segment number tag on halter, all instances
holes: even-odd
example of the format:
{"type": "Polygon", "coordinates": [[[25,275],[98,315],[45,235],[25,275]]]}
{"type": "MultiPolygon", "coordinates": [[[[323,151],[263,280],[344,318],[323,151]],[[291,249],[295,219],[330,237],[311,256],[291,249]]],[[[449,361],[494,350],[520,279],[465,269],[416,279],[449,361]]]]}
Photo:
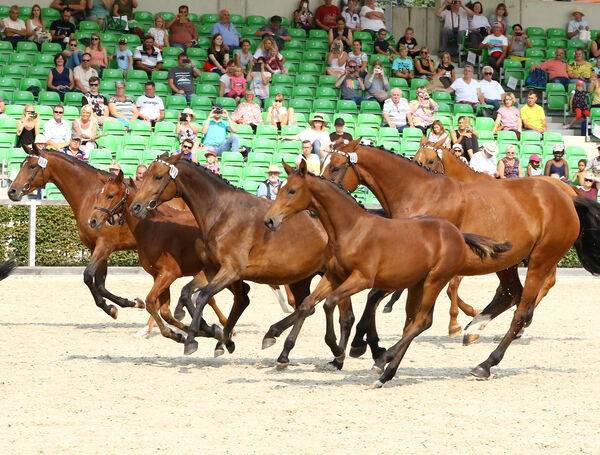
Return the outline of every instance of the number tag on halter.
{"type": "Polygon", "coordinates": [[[352,153],[348,153],[348,155],[350,163],[355,164],[358,162],[358,157],[357,153],[351,152],[352,153]]]}
{"type": "Polygon", "coordinates": [[[174,179],[176,178],[178,174],[178,170],[174,165],[170,165],[170,167],[169,174],[172,179],[174,179]]]}
{"type": "Polygon", "coordinates": [[[48,160],[44,157],[38,157],[38,165],[42,168],[46,168],[47,164],[48,164],[48,160]]]}

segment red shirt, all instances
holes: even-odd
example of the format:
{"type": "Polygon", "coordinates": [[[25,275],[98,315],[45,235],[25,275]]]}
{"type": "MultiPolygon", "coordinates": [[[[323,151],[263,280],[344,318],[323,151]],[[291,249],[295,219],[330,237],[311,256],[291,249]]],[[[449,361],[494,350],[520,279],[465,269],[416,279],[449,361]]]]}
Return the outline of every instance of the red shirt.
{"type": "Polygon", "coordinates": [[[315,13],[315,20],[317,20],[323,24],[329,27],[335,27],[337,17],[341,16],[341,11],[337,6],[333,5],[322,5],[318,7],[315,13]]]}

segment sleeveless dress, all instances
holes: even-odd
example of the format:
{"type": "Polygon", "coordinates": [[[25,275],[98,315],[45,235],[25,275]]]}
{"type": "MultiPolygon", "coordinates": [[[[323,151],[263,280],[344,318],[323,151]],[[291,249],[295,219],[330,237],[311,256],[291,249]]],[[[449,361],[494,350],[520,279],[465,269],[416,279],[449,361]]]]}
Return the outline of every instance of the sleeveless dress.
{"type": "Polygon", "coordinates": [[[64,85],[66,86],[70,86],[70,79],[69,75],[70,73],[69,69],[65,68],[64,69],[62,73],[60,73],[55,69],[57,68],[52,68],[52,85],[56,86],[60,86],[64,85]]]}
{"type": "MultiPolygon", "coordinates": [[[[565,177],[565,165],[559,166],[556,165],[554,160],[552,160],[550,169],[550,173],[553,174],[557,174],[561,177],[565,177]]],[[[564,163],[564,160],[560,160],[563,161],[564,163]]]]}
{"type": "Polygon", "coordinates": [[[506,158],[502,158],[501,161],[503,162],[504,166],[504,176],[507,178],[517,178],[519,177],[519,173],[520,163],[519,159],[515,158],[514,163],[515,164],[511,166],[506,158]]]}
{"type": "Polygon", "coordinates": [[[17,147],[21,147],[23,145],[30,145],[34,144],[35,138],[35,124],[32,129],[27,129],[24,127],[21,133],[22,134],[18,136],[17,147]]]}
{"type": "MultiPolygon", "coordinates": [[[[425,65],[422,59],[420,59],[421,61],[421,65],[422,69],[433,72],[433,63],[430,59],[428,65],[425,65]]],[[[415,77],[421,78],[425,78],[429,76],[428,75],[424,73],[419,72],[415,65],[415,77]]]]}

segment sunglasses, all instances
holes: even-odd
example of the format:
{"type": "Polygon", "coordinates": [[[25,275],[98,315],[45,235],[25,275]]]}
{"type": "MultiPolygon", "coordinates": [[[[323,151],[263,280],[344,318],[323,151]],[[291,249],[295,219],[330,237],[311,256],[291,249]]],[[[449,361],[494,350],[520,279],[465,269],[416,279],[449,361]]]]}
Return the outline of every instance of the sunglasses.
{"type": "Polygon", "coordinates": [[[586,178],[585,180],[584,178],[584,181],[589,182],[593,182],[594,180],[586,178]]]}
{"type": "Polygon", "coordinates": [[[493,75],[493,73],[491,72],[485,72],[484,75],[493,75]]]}
{"type": "Polygon", "coordinates": [[[192,147],[193,146],[186,145],[182,145],[181,148],[184,149],[191,149],[192,147]]]}
{"type": "Polygon", "coordinates": [[[63,111],[58,111],[54,110],[53,112],[57,114],[62,114],[65,112],[63,111]]]}
{"type": "Polygon", "coordinates": [[[26,113],[31,114],[35,113],[36,112],[32,110],[30,111],[26,111],[26,113]]]}
{"type": "Polygon", "coordinates": [[[357,66],[355,65],[349,65],[349,68],[357,68],[357,66]]]}
{"type": "Polygon", "coordinates": [[[100,39],[96,37],[92,37],[91,40],[94,41],[96,41],[100,39]]]}
{"type": "Polygon", "coordinates": [[[426,51],[422,51],[419,53],[424,54],[425,54],[425,55],[429,53],[426,51]]]}
{"type": "Polygon", "coordinates": [[[92,60],[88,59],[82,59],[82,62],[89,62],[92,60]]]}
{"type": "Polygon", "coordinates": [[[70,43],[69,45],[72,47],[76,47],[77,45],[77,43],[70,43]]]}
{"type": "Polygon", "coordinates": [[[88,85],[93,86],[99,86],[99,83],[91,83],[88,85]]]}

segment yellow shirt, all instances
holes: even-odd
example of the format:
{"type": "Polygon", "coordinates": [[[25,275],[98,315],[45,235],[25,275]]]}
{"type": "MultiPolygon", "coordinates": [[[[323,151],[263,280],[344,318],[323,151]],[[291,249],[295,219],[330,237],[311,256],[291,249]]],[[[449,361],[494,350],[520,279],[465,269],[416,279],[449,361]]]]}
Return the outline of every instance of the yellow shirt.
{"type": "Polygon", "coordinates": [[[574,78],[581,78],[589,80],[593,71],[594,71],[592,66],[590,62],[585,62],[579,66],[575,61],[571,61],[568,65],[567,71],[573,72],[574,78]]]}
{"type": "Polygon", "coordinates": [[[526,122],[531,126],[535,128],[543,128],[543,120],[545,120],[545,114],[543,108],[539,105],[535,104],[532,108],[527,104],[521,108],[521,119],[526,122]]]}

